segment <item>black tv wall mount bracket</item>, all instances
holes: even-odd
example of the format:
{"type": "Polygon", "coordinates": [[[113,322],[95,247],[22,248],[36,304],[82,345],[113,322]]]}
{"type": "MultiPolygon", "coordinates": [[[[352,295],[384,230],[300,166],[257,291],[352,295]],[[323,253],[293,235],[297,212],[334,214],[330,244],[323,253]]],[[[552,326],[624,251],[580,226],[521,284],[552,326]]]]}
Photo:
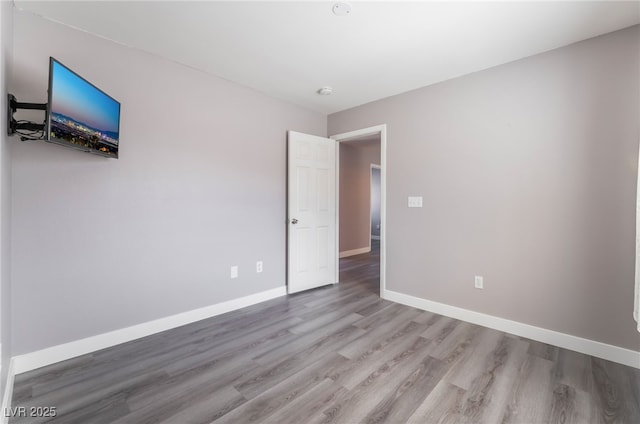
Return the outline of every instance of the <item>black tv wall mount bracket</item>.
{"type": "Polygon", "coordinates": [[[19,122],[14,119],[13,115],[18,109],[41,110],[47,111],[47,103],[28,103],[18,102],[15,96],[11,94],[8,94],[8,104],[7,129],[8,135],[14,135],[18,130],[37,131],[44,131],[46,125],[29,122],[19,122]]]}

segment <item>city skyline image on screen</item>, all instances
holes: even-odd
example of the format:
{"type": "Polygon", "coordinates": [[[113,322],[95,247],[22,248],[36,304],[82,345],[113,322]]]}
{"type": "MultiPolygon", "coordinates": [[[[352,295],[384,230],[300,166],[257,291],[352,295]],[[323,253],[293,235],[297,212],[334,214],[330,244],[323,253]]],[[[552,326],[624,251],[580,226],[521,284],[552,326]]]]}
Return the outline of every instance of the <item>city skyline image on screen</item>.
{"type": "Polygon", "coordinates": [[[49,107],[48,126],[49,141],[110,157],[117,158],[119,145],[119,131],[120,103],[115,100],[56,60],[51,57],[50,64],[49,107]]]}

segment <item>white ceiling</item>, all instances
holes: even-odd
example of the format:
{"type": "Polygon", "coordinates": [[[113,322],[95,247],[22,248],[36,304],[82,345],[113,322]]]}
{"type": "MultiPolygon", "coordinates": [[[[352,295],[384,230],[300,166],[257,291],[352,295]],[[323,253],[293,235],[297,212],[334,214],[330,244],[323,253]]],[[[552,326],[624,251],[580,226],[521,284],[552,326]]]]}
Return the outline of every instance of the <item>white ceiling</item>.
{"type": "Polygon", "coordinates": [[[333,1],[301,2],[202,2],[171,1],[115,2],[78,1],[64,2],[15,0],[16,7],[133,47],[153,53],[317,111],[331,113],[525,57],[640,23],[640,1],[526,2],[365,2],[351,1],[352,13],[348,16],[332,15],[333,1]],[[320,96],[315,91],[326,85],[332,86],[335,92],[330,96],[320,96]]]}

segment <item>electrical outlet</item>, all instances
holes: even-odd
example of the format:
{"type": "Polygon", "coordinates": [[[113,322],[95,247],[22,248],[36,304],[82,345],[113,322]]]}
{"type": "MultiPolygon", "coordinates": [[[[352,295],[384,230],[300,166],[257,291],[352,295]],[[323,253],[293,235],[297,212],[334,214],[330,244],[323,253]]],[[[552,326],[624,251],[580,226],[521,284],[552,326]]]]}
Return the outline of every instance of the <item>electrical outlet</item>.
{"type": "Polygon", "coordinates": [[[475,281],[474,279],[475,287],[475,288],[479,289],[483,289],[483,277],[481,276],[475,276],[475,281]]]}
{"type": "Polygon", "coordinates": [[[263,270],[263,262],[261,261],[257,261],[256,264],[256,271],[257,273],[261,273],[263,270]]]}
{"type": "Polygon", "coordinates": [[[230,277],[233,279],[238,277],[238,266],[232,266],[230,272],[230,277]]]}

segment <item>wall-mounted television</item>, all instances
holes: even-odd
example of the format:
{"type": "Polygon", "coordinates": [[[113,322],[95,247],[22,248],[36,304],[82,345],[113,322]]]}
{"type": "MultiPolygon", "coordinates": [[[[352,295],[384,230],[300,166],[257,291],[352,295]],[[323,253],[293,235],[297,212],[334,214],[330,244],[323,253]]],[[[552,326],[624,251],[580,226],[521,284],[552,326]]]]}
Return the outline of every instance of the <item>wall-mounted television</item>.
{"type": "Polygon", "coordinates": [[[61,63],[54,58],[50,57],[47,113],[45,125],[45,140],[51,142],[111,158],[118,158],[119,140],[120,103],[61,63]]]}

